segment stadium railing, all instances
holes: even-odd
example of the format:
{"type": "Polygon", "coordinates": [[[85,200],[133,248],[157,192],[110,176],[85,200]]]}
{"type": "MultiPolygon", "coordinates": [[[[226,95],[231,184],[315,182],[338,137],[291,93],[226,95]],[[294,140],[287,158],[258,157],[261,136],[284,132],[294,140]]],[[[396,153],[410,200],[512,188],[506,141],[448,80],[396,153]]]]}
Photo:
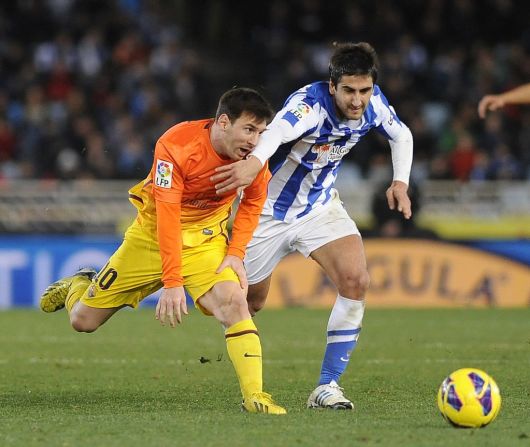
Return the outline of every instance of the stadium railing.
{"type": "MultiPolygon", "coordinates": [[[[120,234],[135,216],[135,210],[128,200],[127,190],[137,181],[108,181],[78,180],[72,181],[44,180],[4,181],[0,182],[0,233],[83,234],[120,234]]],[[[416,216],[418,225],[435,231],[442,237],[450,239],[500,238],[530,238],[530,182],[476,182],[464,183],[448,181],[427,181],[419,185],[421,208],[416,216]]],[[[362,228],[370,228],[373,222],[371,211],[372,197],[380,185],[364,180],[353,187],[340,189],[340,195],[350,214],[362,228]]]]}

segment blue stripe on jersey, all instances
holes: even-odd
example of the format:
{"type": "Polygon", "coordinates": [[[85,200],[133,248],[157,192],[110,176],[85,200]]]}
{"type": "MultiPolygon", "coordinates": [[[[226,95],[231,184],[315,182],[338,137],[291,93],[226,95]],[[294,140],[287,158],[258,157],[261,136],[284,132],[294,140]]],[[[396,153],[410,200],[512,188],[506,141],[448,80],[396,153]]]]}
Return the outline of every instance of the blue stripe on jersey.
{"type": "Polygon", "coordinates": [[[365,110],[364,114],[365,120],[366,118],[367,123],[373,123],[376,117],[376,114],[372,103],[370,102],[369,102],[365,110]]]}
{"type": "Polygon", "coordinates": [[[299,190],[300,190],[303,180],[313,169],[312,161],[316,159],[318,153],[313,153],[310,148],[303,157],[300,163],[285,184],[281,192],[275,202],[273,208],[274,210],[273,215],[275,219],[282,220],[284,219],[290,206],[291,206],[295,199],[299,190]]]}
{"type": "MultiPolygon", "coordinates": [[[[330,187],[326,189],[326,197],[323,201],[322,204],[324,204],[328,202],[330,200],[331,196],[331,187],[330,187]]],[[[335,179],[337,176],[337,172],[339,168],[342,165],[339,163],[338,162],[332,172],[332,174],[334,177],[335,179]]],[[[334,181],[333,183],[332,187],[334,185],[334,181]]]]}
{"type": "MultiPolygon", "coordinates": [[[[295,217],[299,218],[307,214],[311,210],[313,205],[320,195],[323,189],[323,182],[336,163],[332,162],[325,166],[322,170],[318,176],[316,181],[311,188],[308,195],[306,208],[300,213],[295,217]]],[[[326,191],[327,192],[329,191],[330,187],[328,187],[326,191]]]]}
{"type": "Polygon", "coordinates": [[[330,336],[352,335],[359,333],[361,331],[361,327],[357,328],[344,330],[332,330],[327,332],[327,335],[330,336]]]}
{"type": "Polygon", "coordinates": [[[320,134],[316,137],[315,142],[315,144],[321,144],[329,142],[332,133],[333,127],[333,125],[329,119],[325,119],[322,124],[320,131],[320,134]]]}
{"type": "Polygon", "coordinates": [[[273,217],[278,220],[284,220],[285,217],[289,208],[293,202],[302,184],[304,177],[312,170],[310,166],[306,164],[299,164],[289,179],[285,184],[273,207],[273,217]]]}

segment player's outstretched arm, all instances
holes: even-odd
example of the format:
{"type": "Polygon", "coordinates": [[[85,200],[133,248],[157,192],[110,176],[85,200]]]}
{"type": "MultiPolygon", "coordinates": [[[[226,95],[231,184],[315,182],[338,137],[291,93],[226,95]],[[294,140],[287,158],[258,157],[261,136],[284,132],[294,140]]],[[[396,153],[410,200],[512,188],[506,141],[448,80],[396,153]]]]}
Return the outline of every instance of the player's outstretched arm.
{"type": "Polygon", "coordinates": [[[263,165],[259,159],[251,155],[249,155],[245,160],[241,160],[227,165],[216,168],[216,174],[210,178],[215,183],[216,193],[220,195],[233,190],[238,189],[242,190],[251,184],[263,165]]]}
{"type": "Polygon", "coordinates": [[[478,107],[478,113],[481,118],[485,118],[487,111],[494,111],[500,108],[504,107],[505,103],[501,95],[485,95],[480,101],[478,107]]]}
{"type": "Polygon", "coordinates": [[[396,209],[404,215],[405,219],[409,219],[412,215],[411,206],[411,202],[407,192],[408,190],[408,185],[405,183],[397,180],[392,182],[390,186],[386,191],[386,195],[389,207],[392,210],[396,209]]]}
{"type": "Polygon", "coordinates": [[[501,94],[484,96],[480,101],[478,105],[478,113],[481,118],[485,118],[487,111],[494,111],[505,106],[507,104],[521,104],[530,103],[530,83],[520,86],[501,94]]]}
{"type": "Polygon", "coordinates": [[[165,325],[166,317],[168,318],[171,327],[175,327],[175,318],[179,325],[182,321],[183,314],[188,315],[185,292],[183,286],[176,287],[164,288],[156,306],[156,311],[155,315],[156,319],[160,321],[162,325],[165,325]]]}

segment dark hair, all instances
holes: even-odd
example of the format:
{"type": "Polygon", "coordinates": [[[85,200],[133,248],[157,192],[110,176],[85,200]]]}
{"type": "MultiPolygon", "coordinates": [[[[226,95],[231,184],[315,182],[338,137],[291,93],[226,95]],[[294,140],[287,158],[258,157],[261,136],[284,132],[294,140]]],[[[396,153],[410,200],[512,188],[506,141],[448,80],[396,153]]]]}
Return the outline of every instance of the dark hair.
{"type": "Polygon", "coordinates": [[[255,116],[258,120],[265,119],[269,123],[272,119],[274,113],[272,108],[268,101],[257,91],[249,88],[235,87],[230,90],[226,91],[220,98],[216,114],[216,119],[223,114],[227,115],[231,122],[233,122],[246,112],[255,116]]]}
{"type": "Polygon", "coordinates": [[[330,80],[336,86],[343,75],[347,76],[352,75],[360,76],[367,75],[371,76],[374,83],[376,83],[378,71],[377,67],[378,63],[377,55],[374,49],[370,44],[365,42],[355,43],[333,43],[335,49],[330,59],[329,68],[330,80]]]}

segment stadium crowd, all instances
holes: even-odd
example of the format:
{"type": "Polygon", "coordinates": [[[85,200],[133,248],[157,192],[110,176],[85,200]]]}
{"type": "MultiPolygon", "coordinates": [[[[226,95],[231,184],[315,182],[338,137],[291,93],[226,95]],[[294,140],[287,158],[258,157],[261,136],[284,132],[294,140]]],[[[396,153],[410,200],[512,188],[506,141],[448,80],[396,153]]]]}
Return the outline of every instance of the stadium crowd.
{"type": "MultiPolygon", "coordinates": [[[[122,0],[17,0],[0,4],[0,179],[57,178],[142,178],[149,172],[155,140],[177,121],[215,114],[210,101],[231,85],[259,88],[278,109],[285,95],[307,82],[328,78],[327,65],[333,41],[368,41],[377,49],[380,59],[380,81],[389,100],[414,133],[415,153],[412,179],[418,183],[425,179],[457,179],[463,181],[530,178],[530,108],[510,106],[481,120],[477,114],[477,103],[484,94],[504,91],[530,80],[530,29],[524,0],[403,0],[367,0],[326,2],[322,0],[269,1],[256,6],[253,2],[122,0]]],[[[383,179],[389,176],[389,150],[383,138],[372,135],[355,148],[344,170],[353,178],[383,179]]]]}

